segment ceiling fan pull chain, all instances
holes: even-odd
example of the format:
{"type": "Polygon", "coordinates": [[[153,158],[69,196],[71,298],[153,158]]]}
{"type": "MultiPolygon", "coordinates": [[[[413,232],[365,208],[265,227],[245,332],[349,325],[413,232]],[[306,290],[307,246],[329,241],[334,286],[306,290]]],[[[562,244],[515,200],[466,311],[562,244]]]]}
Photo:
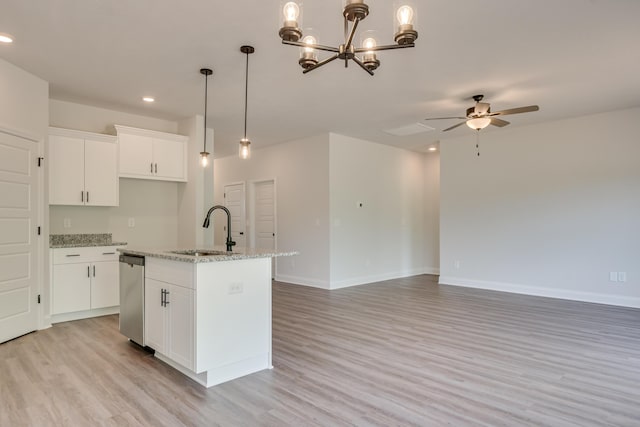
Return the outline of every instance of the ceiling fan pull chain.
{"type": "Polygon", "coordinates": [[[479,137],[480,129],[478,129],[476,135],[476,148],[478,158],[480,156],[479,143],[479,137]]]}

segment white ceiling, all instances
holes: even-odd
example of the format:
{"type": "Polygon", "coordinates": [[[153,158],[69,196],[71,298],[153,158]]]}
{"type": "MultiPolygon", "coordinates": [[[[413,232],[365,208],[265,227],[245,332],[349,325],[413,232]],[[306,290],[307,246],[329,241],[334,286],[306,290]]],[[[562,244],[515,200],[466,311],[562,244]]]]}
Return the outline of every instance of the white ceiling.
{"type": "MultiPolygon", "coordinates": [[[[640,105],[640,0],[487,0],[483,1],[417,0],[419,37],[416,48],[378,53],[382,64],[373,78],[352,63],[347,70],[338,60],[304,76],[298,64],[298,48],[282,45],[279,38],[279,0],[192,0],[174,1],[146,0],[124,1],[90,0],[2,0],[0,31],[14,35],[14,44],[0,46],[0,57],[50,82],[51,98],[177,121],[203,112],[204,80],[198,69],[212,67],[215,73],[209,80],[209,122],[215,130],[216,157],[234,154],[243,132],[245,56],[238,50],[243,43],[255,46],[257,52],[250,56],[248,134],[254,149],[319,133],[332,132],[404,148],[422,150],[439,139],[472,131],[464,126],[443,135],[441,130],[457,122],[450,120],[425,122],[437,130],[416,135],[399,137],[386,134],[382,130],[412,125],[427,117],[458,116],[474,103],[469,97],[482,92],[494,111],[538,103],[542,111],[508,117],[514,126],[631,107],[640,105]],[[155,95],[156,103],[143,106],[142,95],[155,95]]],[[[341,0],[304,0],[304,27],[313,27],[321,44],[336,45],[342,42],[341,0]]],[[[381,44],[392,44],[393,1],[369,0],[370,14],[358,30],[377,29],[381,44]]]]}

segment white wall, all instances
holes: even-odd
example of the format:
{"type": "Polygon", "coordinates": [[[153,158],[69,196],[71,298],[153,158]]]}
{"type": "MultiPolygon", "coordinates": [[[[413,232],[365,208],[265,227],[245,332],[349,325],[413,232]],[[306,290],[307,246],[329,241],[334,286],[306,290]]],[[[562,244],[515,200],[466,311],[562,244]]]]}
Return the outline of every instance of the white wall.
{"type": "Polygon", "coordinates": [[[114,124],[129,126],[164,132],[174,133],[178,133],[178,123],[174,121],[163,120],[145,116],[121,112],[120,111],[101,108],[70,102],[52,99],[49,101],[50,111],[49,122],[50,126],[100,133],[105,133],[115,135],[114,124]]]}
{"type": "MultiPolygon", "coordinates": [[[[49,87],[47,82],[5,61],[0,58],[0,126],[10,131],[17,132],[21,135],[39,141],[39,154],[46,157],[45,142],[47,133],[49,109],[48,100],[49,87]]],[[[49,325],[50,292],[49,287],[48,240],[44,237],[38,245],[37,254],[34,260],[38,265],[37,290],[43,297],[43,302],[40,306],[39,327],[43,328],[49,325]]],[[[47,166],[45,161],[44,166],[40,171],[41,177],[36,188],[31,188],[38,193],[39,205],[33,208],[37,210],[38,224],[43,227],[43,237],[48,234],[48,209],[47,204],[48,192],[43,180],[47,172],[47,166]]],[[[3,193],[0,197],[7,197],[3,193]]]]}
{"type": "Polygon", "coordinates": [[[640,121],[640,108],[620,111],[480,134],[481,157],[475,155],[475,138],[471,132],[463,137],[441,141],[441,283],[455,284],[564,298],[640,307],[640,145],[637,134],[637,125],[640,121]],[[610,271],[626,271],[627,283],[614,283],[609,281],[610,271]]]}
{"type": "MultiPolygon", "coordinates": [[[[49,206],[50,234],[101,233],[112,233],[114,240],[125,241],[131,245],[150,247],[176,247],[178,243],[178,188],[186,184],[159,181],[128,179],[120,179],[120,205],[115,207],[49,206]],[[128,228],[128,218],[134,218],[135,228],[128,228]],[[65,218],[70,219],[71,228],[63,228],[65,218]]],[[[166,132],[177,133],[178,123],[152,118],[62,101],[50,100],[49,104],[50,110],[49,120],[51,126],[101,133],[113,133],[113,123],[166,132]]]]}
{"type": "MultiPolygon", "coordinates": [[[[187,158],[188,170],[188,182],[178,186],[178,247],[185,248],[205,247],[213,245],[213,235],[202,227],[202,211],[213,204],[213,167],[211,163],[206,167],[201,167],[200,154],[203,148],[204,116],[197,116],[184,120],[179,123],[178,133],[189,137],[189,142],[187,158]]],[[[207,129],[207,152],[214,153],[213,137],[213,129],[207,129]]]]}
{"type": "Polygon", "coordinates": [[[437,155],[418,153],[334,134],[330,134],[330,212],[331,220],[330,243],[331,288],[336,288],[413,275],[438,272],[437,247],[438,243],[437,196],[437,155]]]}
{"type": "MultiPolygon", "coordinates": [[[[329,282],[329,135],[322,135],[297,141],[280,144],[261,150],[254,150],[250,160],[241,160],[236,156],[214,160],[214,194],[216,204],[223,204],[223,186],[227,184],[245,181],[276,179],[277,247],[281,250],[300,250],[300,256],[282,258],[277,261],[277,280],[328,288],[329,282]]],[[[217,211],[214,213],[216,244],[223,244],[226,233],[221,229],[225,222],[224,215],[217,211]]],[[[206,211],[201,213],[203,220],[206,211]]]]}

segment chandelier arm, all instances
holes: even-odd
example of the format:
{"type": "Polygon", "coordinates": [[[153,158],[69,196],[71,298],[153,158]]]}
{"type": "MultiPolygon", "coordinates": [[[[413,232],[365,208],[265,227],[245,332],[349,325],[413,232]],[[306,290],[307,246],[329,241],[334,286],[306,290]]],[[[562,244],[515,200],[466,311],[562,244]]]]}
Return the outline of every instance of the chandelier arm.
{"type": "Polygon", "coordinates": [[[355,32],[360,21],[360,18],[356,18],[353,22],[353,27],[352,25],[351,30],[347,39],[345,43],[345,47],[347,47],[351,46],[355,33],[355,32]]]}
{"type": "Polygon", "coordinates": [[[284,44],[302,47],[307,48],[320,50],[338,53],[339,49],[334,47],[322,45],[314,44],[309,44],[300,42],[296,42],[283,40],[282,43],[284,44]]]}
{"type": "Polygon", "coordinates": [[[303,74],[305,74],[318,68],[336,59],[338,59],[339,55],[337,54],[336,54],[320,62],[319,62],[315,65],[310,67],[303,70],[303,74]]]}
{"type": "Polygon", "coordinates": [[[367,68],[366,67],[358,57],[354,56],[351,59],[355,62],[364,70],[372,76],[374,75],[373,71],[372,71],[367,68]]]}
{"type": "Polygon", "coordinates": [[[397,49],[410,48],[415,47],[415,44],[411,43],[413,44],[397,45],[389,45],[377,46],[369,48],[355,48],[355,53],[369,52],[376,51],[388,50],[397,49]]]}

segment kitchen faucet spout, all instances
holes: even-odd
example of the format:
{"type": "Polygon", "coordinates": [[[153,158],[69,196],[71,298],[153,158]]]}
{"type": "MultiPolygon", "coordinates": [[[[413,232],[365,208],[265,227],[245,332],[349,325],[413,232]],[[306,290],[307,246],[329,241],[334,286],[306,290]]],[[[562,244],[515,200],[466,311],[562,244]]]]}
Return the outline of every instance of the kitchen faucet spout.
{"type": "Polygon", "coordinates": [[[227,231],[226,248],[227,252],[231,252],[234,245],[236,245],[236,242],[232,240],[231,235],[231,214],[229,210],[225,206],[219,205],[215,205],[209,209],[203,224],[203,228],[208,228],[210,224],[210,217],[213,212],[217,209],[221,209],[226,212],[227,218],[227,231]]]}

